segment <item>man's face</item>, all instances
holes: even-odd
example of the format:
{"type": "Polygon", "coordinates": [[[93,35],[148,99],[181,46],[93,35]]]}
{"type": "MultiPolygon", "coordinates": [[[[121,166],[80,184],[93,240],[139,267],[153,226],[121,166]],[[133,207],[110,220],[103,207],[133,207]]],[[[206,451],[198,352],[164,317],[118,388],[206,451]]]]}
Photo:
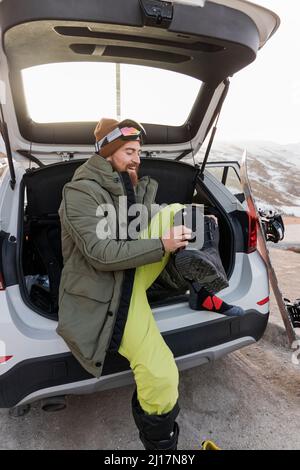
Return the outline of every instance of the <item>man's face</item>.
{"type": "Polygon", "coordinates": [[[120,148],[113,154],[106,158],[111,164],[115,171],[122,172],[127,171],[129,175],[134,186],[138,183],[138,171],[140,163],[141,146],[139,141],[128,141],[120,148]]]}

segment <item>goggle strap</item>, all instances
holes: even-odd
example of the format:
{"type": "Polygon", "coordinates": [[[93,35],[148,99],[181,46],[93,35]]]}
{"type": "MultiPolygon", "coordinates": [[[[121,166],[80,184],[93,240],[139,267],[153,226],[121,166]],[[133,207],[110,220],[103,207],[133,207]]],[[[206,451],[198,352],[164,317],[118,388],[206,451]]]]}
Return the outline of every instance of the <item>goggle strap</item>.
{"type": "MultiPolygon", "coordinates": [[[[117,128],[108,134],[103,138],[95,143],[96,151],[99,152],[101,147],[102,147],[104,142],[107,141],[107,143],[110,143],[118,139],[118,138],[123,136],[123,135],[122,131],[118,128],[117,128]]],[[[128,134],[126,137],[134,136],[136,134],[128,134]]],[[[136,136],[141,135],[142,133],[140,130],[138,135],[137,133],[136,136]]]]}

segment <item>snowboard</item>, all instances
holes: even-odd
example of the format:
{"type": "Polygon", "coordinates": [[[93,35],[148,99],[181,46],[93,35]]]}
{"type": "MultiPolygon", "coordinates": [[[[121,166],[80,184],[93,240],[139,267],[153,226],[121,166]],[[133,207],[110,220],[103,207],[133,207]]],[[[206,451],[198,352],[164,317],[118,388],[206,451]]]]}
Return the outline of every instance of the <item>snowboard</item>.
{"type": "Polygon", "coordinates": [[[257,247],[268,269],[269,280],[286,330],[290,347],[297,338],[288,310],[281,292],[276,274],[272,264],[262,224],[252,191],[248,175],[247,164],[247,152],[244,150],[241,163],[241,175],[240,173],[242,187],[249,210],[256,215],[257,221],[257,247]]]}

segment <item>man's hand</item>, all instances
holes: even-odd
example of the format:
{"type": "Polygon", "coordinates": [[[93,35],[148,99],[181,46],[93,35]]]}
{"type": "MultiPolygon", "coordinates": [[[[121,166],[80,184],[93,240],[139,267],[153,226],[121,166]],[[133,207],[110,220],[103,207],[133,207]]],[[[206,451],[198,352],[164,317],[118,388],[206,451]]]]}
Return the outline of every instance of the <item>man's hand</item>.
{"type": "Polygon", "coordinates": [[[165,252],[173,252],[178,249],[186,247],[188,244],[188,240],[191,239],[192,230],[183,225],[179,225],[167,230],[161,239],[164,246],[165,252]]]}

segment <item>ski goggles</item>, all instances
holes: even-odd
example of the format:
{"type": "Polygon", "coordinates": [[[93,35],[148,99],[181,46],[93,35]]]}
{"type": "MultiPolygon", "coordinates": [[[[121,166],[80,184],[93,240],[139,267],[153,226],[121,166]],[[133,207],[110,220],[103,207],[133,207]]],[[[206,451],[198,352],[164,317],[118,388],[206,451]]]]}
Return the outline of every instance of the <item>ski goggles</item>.
{"type": "Polygon", "coordinates": [[[142,130],[137,129],[133,127],[126,127],[120,128],[118,127],[108,134],[102,139],[101,140],[96,142],[96,147],[97,153],[103,147],[108,144],[118,139],[121,139],[125,141],[136,140],[141,139],[142,141],[142,134],[143,134],[142,130]]]}

